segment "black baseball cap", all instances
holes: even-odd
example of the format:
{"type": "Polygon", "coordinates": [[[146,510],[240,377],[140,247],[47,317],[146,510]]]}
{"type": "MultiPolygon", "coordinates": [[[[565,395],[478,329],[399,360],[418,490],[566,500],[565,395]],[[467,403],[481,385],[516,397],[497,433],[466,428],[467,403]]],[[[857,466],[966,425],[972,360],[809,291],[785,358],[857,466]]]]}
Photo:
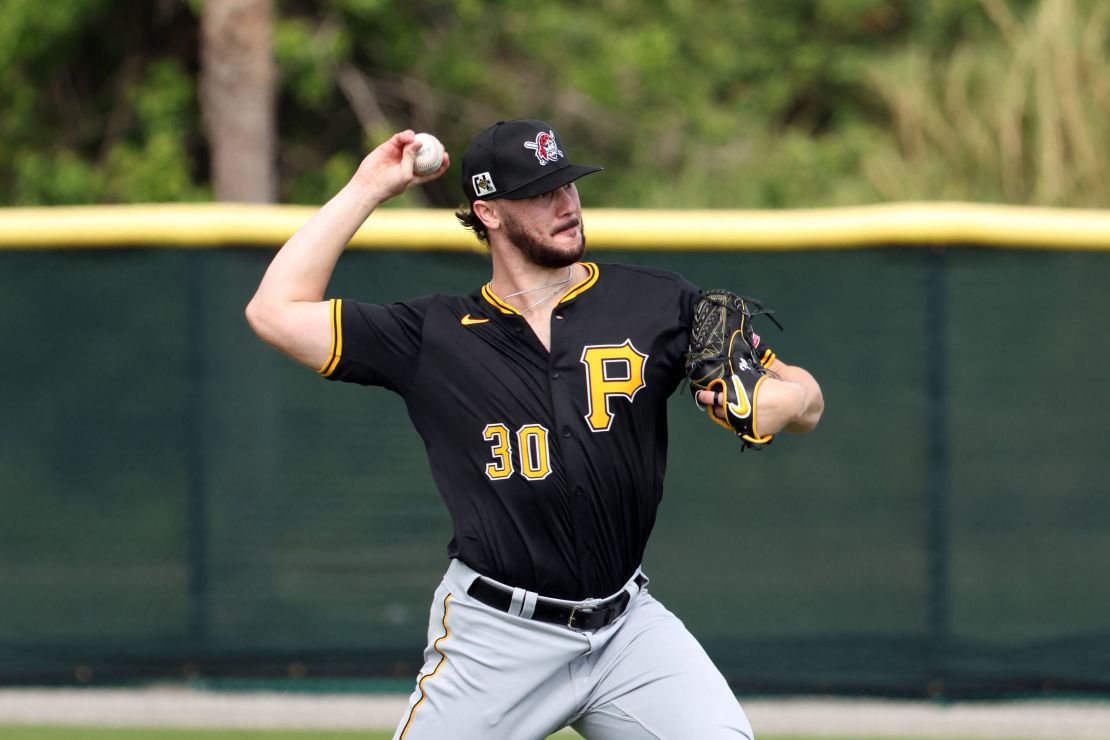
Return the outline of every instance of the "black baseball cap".
{"type": "Polygon", "coordinates": [[[518,119],[498,122],[475,137],[465,151],[462,160],[462,185],[469,201],[500,198],[519,199],[537,196],[563,186],[585,175],[599,171],[603,168],[572,163],[553,127],[543,121],[532,119],[518,119]]]}

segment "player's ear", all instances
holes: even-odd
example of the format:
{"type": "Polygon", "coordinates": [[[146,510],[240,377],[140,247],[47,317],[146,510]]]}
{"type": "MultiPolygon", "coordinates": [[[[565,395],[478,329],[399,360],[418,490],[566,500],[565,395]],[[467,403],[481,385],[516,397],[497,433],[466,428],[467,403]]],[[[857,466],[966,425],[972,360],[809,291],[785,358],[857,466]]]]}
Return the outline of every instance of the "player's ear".
{"type": "Polygon", "coordinates": [[[487,229],[495,229],[500,227],[501,220],[499,212],[495,206],[489,202],[481,200],[477,200],[472,203],[471,210],[474,215],[481,220],[487,229]]]}

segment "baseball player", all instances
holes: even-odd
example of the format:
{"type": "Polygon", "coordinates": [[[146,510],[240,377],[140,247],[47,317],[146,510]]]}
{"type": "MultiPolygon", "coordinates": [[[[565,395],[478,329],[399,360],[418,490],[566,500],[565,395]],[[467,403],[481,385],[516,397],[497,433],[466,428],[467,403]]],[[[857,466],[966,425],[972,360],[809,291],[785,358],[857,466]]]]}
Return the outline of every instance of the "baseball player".
{"type": "MultiPolygon", "coordinates": [[[[407,740],[540,739],[568,725],[587,738],[752,739],[750,724],[724,679],[683,624],[650,594],[640,565],[661,498],[667,450],[666,402],[683,377],[693,306],[702,291],[678,275],[661,270],[586,261],[582,212],[575,181],[600,169],[572,163],[563,141],[545,121],[501,121],[476,136],[462,158],[462,183],[470,205],[457,215],[491,250],[492,279],[466,296],[431,295],[389,305],[323,296],[337,259],[356,230],[383,201],[443,174],[450,158],[431,176],[414,176],[414,133],[402,131],[368,154],[349,183],[279,250],[246,310],[249,323],[264,341],[331,380],[381,386],[401,395],[427,449],[432,475],[453,521],[449,566],[432,602],[425,661],[394,737],[407,740]]],[[[758,395],[759,435],[812,430],[822,411],[821,391],[809,372],[775,359],[758,395]]],[[[720,394],[698,390],[699,403],[721,405],[720,394]]]]}

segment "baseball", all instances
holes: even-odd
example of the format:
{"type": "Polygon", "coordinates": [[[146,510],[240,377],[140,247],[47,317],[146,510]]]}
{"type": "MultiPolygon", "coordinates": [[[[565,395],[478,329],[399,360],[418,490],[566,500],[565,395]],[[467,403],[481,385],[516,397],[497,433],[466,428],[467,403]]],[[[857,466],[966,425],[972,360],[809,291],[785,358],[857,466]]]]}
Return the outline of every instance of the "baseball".
{"type": "Polygon", "coordinates": [[[426,133],[417,133],[414,140],[421,145],[416,155],[414,166],[414,174],[422,176],[432,174],[443,164],[444,148],[441,142],[433,135],[426,133]]]}

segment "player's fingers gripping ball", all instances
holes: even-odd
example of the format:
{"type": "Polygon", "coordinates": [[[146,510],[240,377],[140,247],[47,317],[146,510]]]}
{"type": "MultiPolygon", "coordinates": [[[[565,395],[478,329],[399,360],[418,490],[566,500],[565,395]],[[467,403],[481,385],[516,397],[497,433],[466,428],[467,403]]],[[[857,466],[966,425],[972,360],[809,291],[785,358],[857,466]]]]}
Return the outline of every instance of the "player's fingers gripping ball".
{"type": "Polygon", "coordinates": [[[420,148],[416,153],[413,170],[414,174],[421,176],[427,176],[437,171],[442,166],[445,150],[443,144],[433,135],[426,133],[417,133],[414,141],[420,144],[420,148]]]}
{"type": "Polygon", "coordinates": [[[766,346],[760,347],[760,336],[754,332],[751,321],[753,315],[765,314],[781,328],[770,312],[758,300],[742,297],[725,290],[714,290],[705,292],[695,305],[685,368],[696,403],[698,390],[713,391],[715,401],[720,397],[724,402],[723,410],[715,403],[705,408],[711,420],[736,434],[745,448],[752,447],[758,449],[772,441],[774,435],[760,435],[757,426],[758,390],[775,358],[774,352],[766,346]]]}

